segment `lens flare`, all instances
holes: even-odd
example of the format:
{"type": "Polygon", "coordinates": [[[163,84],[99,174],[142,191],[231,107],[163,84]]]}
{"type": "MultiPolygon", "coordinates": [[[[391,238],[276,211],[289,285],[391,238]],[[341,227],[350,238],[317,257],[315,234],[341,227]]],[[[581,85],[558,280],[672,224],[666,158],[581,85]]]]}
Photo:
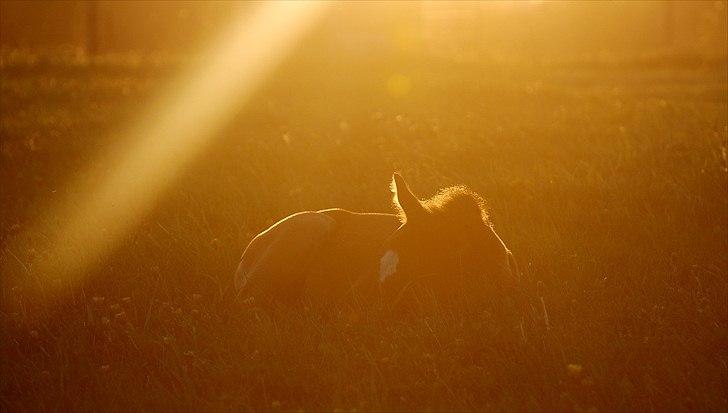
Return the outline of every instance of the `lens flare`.
{"type": "Polygon", "coordinates": [[[256,89],[291,50],[322,13],[324,4],[320,2],[268,2],[260,4],[252,13],[243,10],[235,22],[191,68],[177,80],[146,115],[118,138],[119,145],[94,163],[95,170],[105,170],[92,188],[78,181],[69,187],[68,193],[83,196],[72,196],[48,213],[45,222],[59,222],[53,233],[48,235],[48,257],[32,271],[44,289],[54,285],[43,280],[62,278],[72,284],[82,279],[84,274],[106,257],[135,226],[174,181],[179,172],[201,152],[217,130],[236,113],[256,89]]]}

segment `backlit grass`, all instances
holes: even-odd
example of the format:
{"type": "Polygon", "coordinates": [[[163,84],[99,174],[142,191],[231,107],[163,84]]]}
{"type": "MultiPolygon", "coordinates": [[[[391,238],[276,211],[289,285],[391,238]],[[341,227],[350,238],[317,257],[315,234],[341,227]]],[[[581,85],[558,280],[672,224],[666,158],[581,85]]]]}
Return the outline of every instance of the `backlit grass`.
{"type": "Polygon", "coordinates": [[[533,410],[542,411],[665,410],[724,411],[727,405],[728,359],[727,90],[725,60],[664,58],[538,63],[473,61],[431,57],[401,62],[373,57],[339,60],[301,54],[287,63],[174,187],[112,257],[94,271],[80,288],[53,290],[34,285],[36,263],[54,258],[37,246],[47,233],[28,229],[38,218],[49,231],[58,224],[43,216],[44,209],[68,193],[64,184],[88,164],[163,86],[176,64],[105,62],[94,67],[62,60],[5,59],[2,68],[0,174],[3,240],[20,237],[20,248],[3,243],[0,360],[0,403],[11,410],[188,410],[201,411],[296,410],[533,410]],[[447,185],[465,183],[487,198],[496,227],[519,261],[536,319],[525,344],[517,342],[490,311],[402,316],[350,317],[344,314],[317,314],[300,307],[283,314],[266,314],[230,300],[233,273],[245,244],[259,231],[292,211],[338,206],[359,211],[389,211],[388,180],[395,169],[403,173],[415,192],[426,196],[447,185]],[[543,308],[549,313],[550,331],[543,327],[543,308]]]}

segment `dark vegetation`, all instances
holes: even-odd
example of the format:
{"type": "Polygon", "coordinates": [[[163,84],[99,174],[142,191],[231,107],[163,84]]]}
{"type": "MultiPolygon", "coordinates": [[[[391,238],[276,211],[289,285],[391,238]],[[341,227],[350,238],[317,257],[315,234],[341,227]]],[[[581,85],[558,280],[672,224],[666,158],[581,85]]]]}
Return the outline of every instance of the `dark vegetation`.
{"type": "Polygon", "coordinates": [[[288,61],[166,194],[150,216],[79,286],[44,294],[34,270],[49,254],[35,246],[56,224],[51,220],[32,226],[49,206],[66,194],[66,182],[84,168],[167,82],[176,65],[118,61],[89,65],[58,60],[5,55],[2,64],[0,182],[2,189],[2,311],[0,315],[0,404],[11,410],[363,410],[725,411],[728,355],[727,89],[725,60],[669,57],[604,61],[512,62],[425,57],[406,61],[371,56],[345,60],[301,53],[288,61]],[[520,261],[525,286],[540,324],[532,326],[527,343],[509,340],[498,320],[485,310],[467,314],[430,312],[420,317],[351,317],[315,314],[301,308],[274,317],[229,300],[232,275],[243,247],[259,231],[290,212],[336,206],[361,211],[389,211],[388,181],[393,170],[403,171],[414,191],[427,196],[443,186],[465,183],[487,198],[496,228],[520,261]],[[409,78],[410,89],[398,86],[395,74],[409,78]],[[543,309],[549,313],[550,330],[543,328],[543,309]]]}

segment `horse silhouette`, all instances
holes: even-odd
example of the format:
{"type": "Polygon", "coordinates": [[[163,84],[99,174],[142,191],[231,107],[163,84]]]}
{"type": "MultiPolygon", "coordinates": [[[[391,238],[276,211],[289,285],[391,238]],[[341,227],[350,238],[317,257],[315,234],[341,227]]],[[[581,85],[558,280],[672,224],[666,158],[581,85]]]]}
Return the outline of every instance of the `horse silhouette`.
{"type": "Polygon", "coordinates": [[[420,200],[413,194],[400,174],[394,173],[391,186],[396,213],[360,213],[339,209],[300,212],[284,218],[256,236],[245,249],[235,275],[235,286],[238,297],[265,303],[289,303],[304,298],[327,304],[341,303],[353,299],[363,302],[399,300],[416,287],[426,288],[436,299],[456,299],[465,291],[474,291],[481,288],[500,291],[518,284],[518,270],[512,254],[494,230],[481,197],[464,186],[446,188],[427,200],[420,200]]]}

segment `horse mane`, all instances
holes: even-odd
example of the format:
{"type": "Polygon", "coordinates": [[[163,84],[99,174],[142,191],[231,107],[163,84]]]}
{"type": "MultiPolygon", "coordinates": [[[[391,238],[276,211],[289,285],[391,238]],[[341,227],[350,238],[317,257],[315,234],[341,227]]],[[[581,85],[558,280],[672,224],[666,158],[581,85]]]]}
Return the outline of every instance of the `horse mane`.
{"type": "MultiPolygon", "coordinates": [[[[447,220],[458,221],[473,219],[479,219],[487,225],[491,225],[486,201],[479,195],[467,187],[460,185],[441,189],[438,193],[428,199],[420,201],[424,209],[430,214],[447,220]]],[[[400,220],[403,223],[407,221],[405,213],[399,204],[394,202],[395,209],[400,220]]],[[[396,192],[394,185],[392,185],[393,192],[396,192]]]]}
{"type": "Polygon", "coordinates": [[[422,201],[424,208],[432,214],[448,219],[460,220],[467,219],[475,219],[480,218],[485,224],[490,225],[490,221],[486,201],[479,195],[465,186],[454,186],[442,189],[437,194],[426,200],[422,201]]]}

